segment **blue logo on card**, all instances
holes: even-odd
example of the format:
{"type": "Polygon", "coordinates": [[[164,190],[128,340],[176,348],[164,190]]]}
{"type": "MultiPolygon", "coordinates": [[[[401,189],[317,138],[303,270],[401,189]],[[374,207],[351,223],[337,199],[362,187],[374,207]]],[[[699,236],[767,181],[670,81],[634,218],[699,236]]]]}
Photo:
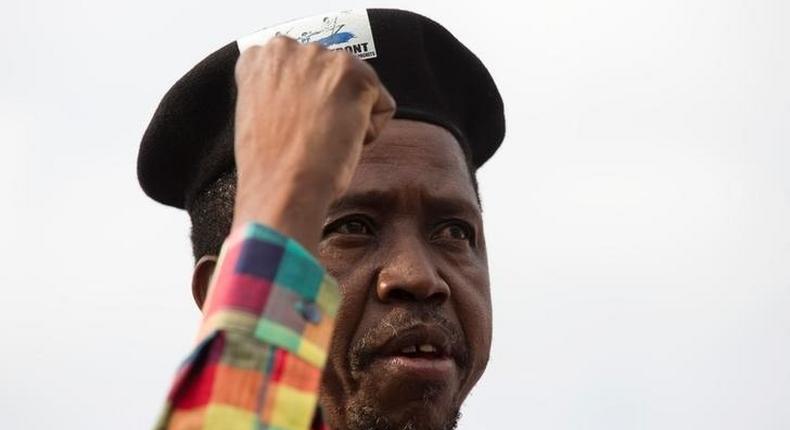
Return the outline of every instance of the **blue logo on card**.
{"type": "Polygon", "coordinates": [[[316,43],[320,44],[326,47],[342,43],[346,43],[355,37],[354,33],[348,32],[337,32],[339,33],[332,34],[326,37],[316,40],[316,43]]]}

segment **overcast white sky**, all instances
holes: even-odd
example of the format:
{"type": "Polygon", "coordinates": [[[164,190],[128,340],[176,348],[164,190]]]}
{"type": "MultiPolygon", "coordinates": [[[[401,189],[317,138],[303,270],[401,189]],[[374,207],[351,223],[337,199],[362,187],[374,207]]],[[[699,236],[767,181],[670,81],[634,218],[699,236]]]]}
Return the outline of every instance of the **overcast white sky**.
{"type": "Polygon", "coordinates": [[[176,366],[189,351],[199,317],[188,290],[191,267],[187,215],[149,201],[138,188],[135,172],[137,144],[160,98],[173,82],[203,57],[231,40],[280,21],[325,11],[375,5],[412,9],[440,21],[483,59],[499,84],[507,108],[508,134],[501,151],[480,171],[494,296],[495,340],[489,370],[465,406],[461,429],[629,430],[634,429],[786,429],[790,427],[790,44],[790,3],[784,0],[440,1],[222,1],[103,1],[3,0],[0,4],[0,200],[0,426],[4,429],[142,429],[153,424],[176,366]]]}

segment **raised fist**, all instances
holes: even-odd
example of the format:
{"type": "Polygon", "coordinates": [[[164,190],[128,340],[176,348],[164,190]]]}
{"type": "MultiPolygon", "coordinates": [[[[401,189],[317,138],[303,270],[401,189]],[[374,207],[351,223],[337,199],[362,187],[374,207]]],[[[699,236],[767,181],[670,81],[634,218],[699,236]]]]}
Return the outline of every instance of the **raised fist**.
{"type": "Polygon", "coordinates": [[[242,53],[236,65],[235,75],[238,91],[235,121],[235,153],[238,177],[234,224],[254,220],[266,223],[302,241],[310,250],[320,234],[321,223],[331,200],[346,189],[356,168],[363,145],[372,142],[395,112],[395,102],[381,83],[372,67],[344,51],[330,51],[317,44],[302,45],[289,38],[278,36],[263,46],[252,47],[242,53]]]}

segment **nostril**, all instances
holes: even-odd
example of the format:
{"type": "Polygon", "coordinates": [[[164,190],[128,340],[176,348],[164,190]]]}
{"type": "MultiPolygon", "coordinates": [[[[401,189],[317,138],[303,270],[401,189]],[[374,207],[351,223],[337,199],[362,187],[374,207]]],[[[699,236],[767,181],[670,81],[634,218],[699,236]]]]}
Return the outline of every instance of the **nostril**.
{"type": "Polygon", "coordinates": [[[436,305],[441,304],[447,300],[449,296],[450,295],[442,291],[437,291],[426,299],[426,300],[431,302],[435,302],[436,305]]]}
{"type": "Polygon", "coordinates": [[[387,294],[387,299],[391,300],[402,301],[415,301],[416,297],[408,291],[404,289],[398,288],[390,290],[388,296],[387,294]]]}
{"type": "Polygon", "coordinates": [[[401,302],[414,302],[421,301],[439,304],[447,300],[448,294],[442,291],[429,292],[428,296],[424,296],[407,288],[393,288],[386,291],[386,292],[382,298],[384,301],[401,302]]]}

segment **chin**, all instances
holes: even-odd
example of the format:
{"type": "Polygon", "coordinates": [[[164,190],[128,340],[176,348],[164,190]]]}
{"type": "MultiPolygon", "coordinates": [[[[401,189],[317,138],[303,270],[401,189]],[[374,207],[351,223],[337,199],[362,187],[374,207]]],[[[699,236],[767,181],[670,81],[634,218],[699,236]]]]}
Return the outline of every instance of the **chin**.
{"type": "Polygon", "coordinates": [[[459,405],[454,402],[455,396],[446,384],[426,384],[419,381],[390,381],[389,383],[373,384],[358,391],[346,408],[346,429],[351,430],[452,430],[456,427],[459,416],[459,405]]]}
{"type": "Polygon", "coordinates": [[[373,406],[355,405],[351,404],[347,413],[347,430],[452,430],[456,428],[460,414],[457,408],[450,410],[439,410],[430,405],[425,405],[401,407],[399,411],[389,410],[383,410],[373,406]]]}

